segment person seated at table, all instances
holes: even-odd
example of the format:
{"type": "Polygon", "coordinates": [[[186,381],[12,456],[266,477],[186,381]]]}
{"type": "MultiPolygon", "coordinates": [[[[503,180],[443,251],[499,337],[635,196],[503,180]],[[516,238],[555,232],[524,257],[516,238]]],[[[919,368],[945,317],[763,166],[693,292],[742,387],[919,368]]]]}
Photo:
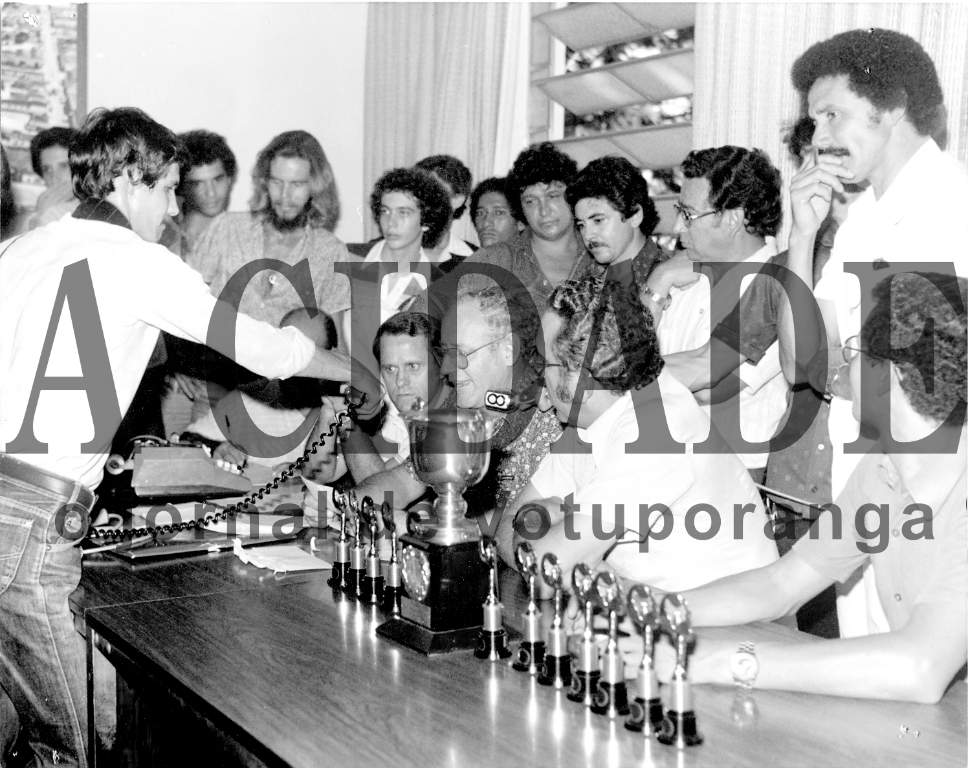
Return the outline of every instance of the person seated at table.
{"type": "MultiPolygon", "coordinates": [[[[254,481],[265,481],[266,474],[281,471],[303,454],[307,440],[280,440],[298,430],[313,407],[320,407],[319,421],[327,425],[333,421],[335,411],[340,405],[320,396],[317,382],[297,377],[286,381],[258,378],[242,384],[219,401],[214,408],[190,425],[182,438],[199,438],[214,447],[213,456],[223,468],[240,471],[248,465],[254,481]],[[255,477],[253,465],[264,467],[255,477]]],[[[322,349],[330,350],[336,347],[336,330],[332,318],[321,312],[300,308],[286,313],[280,327],[296,327],[322,349]]],[[[345,465],[336,455],[335,440],[330,440],[302,469],[302,474],[325,483],[333,480],[345,473],[345,465]]]]}
{"type": "Polygon", "coordinates": [[[482,247],[508,242],[524,232],[526,225],[515,217],[515,213],[508,200],[508,187],[506,178],[492,177],[481,182],[472,192],[470,205],[471,217],[482,247]]]}
{"type": "Polygon", "coordinates": [[[965,662],[968,651],[966,569],[966,443],[965,420],[968,327],[964,308],[968,299],[968,279],[939,274],[905,273],[879,283],[874,290],[875,305],[858,336],[845,342],[855,418],[880,435],[873,450],[861,460],[838,499],[788,553],[773,564],[684,592],[695,626],[723,626],[768,620],[787,615],[834,582],[842,582],[869,560],[891,630],[862,637],[791,644],[746,644],[741,655],[733,644],[701,639],[690,662],[689,675],[693,683],[721,683],[833,695],[936,703],[965,662]],[[930,437],[931,443],[918,450],[910,442],[930,437]],[[869,512],[877,511],[878,524],[874,525],[869,512]]]}
{"type": "MultiPolygon", "coordinates": [[[[561,431],[555,415],[533,407],[540,381],[539,354],[535,351],[540,328],[533,304],[529,307],[517,293],[507,293],[486,275],[472,274],[461,277],[455,299],[441,322],[440,370],[454,390],[443,406],[473,409],[483,408],[487,391],[500,391],[525,397],[520,409],[496,418],[489,471],[484,479],[463,493],[472,512],[483,513],[502,509],[524,486],[561,431]]],[[[376,474],[356,486],[358,498],[367,495],[378,501],[392,498],[394,509],[403,510],[425,495],[429,488],[416,476],[409,458],[399,466],[376,474]]],[[[486,513],[479,521],[487,533],[497,520],[486,513]]],[[[397,524],[401,530],[406,519],[400,515],[397,524]]]]}
{"type": "Polygon", "coordinates": [[[592,275],[558,286],[542,319],[545,347],[545,388],[541,407],[552,409],[568,427],[501,520],[497,538],[500,555],[511,565],[518,542],[529,539],[539,560],[547,553],[555,553],[566,575],[581,561],[593,567],[605,559],[619,575],[647,582],[668,590],[698,586],[725,575],[773,563],[778,556],[774,542],[764,534],[769,522],[753,481],[685,386],[664,369],[651,316],[629,285],[592,275]],[[546,508],[547,516],[533,512],[533,503],[546,508]]]}
{"type": "Polygon", "coordinates": [[[409,456],[410,446],[407,428],[401,413],[409,411],[418,400],[428,408],[440,408],[454,390],[441,376],[439,363],[433,351],[440,343],[440,325],[438,321],[422,313],[398,313],[380,326],[373,344],[373,353],[377,361],[386,393],[385,401],[386,408],[379,430],[381,441],[379,449],[365,429],[352,429],[344,433],[341,440],[348,468],[354,480],[359,483],[378,472],[398,466],[409,456]]]}

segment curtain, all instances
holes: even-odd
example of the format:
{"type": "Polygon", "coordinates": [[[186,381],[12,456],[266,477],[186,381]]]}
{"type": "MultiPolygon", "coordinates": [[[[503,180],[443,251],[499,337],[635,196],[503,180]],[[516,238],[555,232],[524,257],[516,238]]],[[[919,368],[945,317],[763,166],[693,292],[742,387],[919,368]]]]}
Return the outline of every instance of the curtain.
{"type": "MultiPolygon", "coordinates": [[[[936,64],[948,112],[948,152],[965,162],[968,146],[968,4],[844,3],[814,4],[701,3],[697,5],[694,111],[694,148],[701,148],[729,144],[763,148],[788,180],[796,170],[782,142],[782,135],[798,116],[799,99],[790,82],[791,65],[810,45],[842,31],[858,28],[879,27],[897,30],[918,40],[936,64]]],[[[784,211],[788,211],[788,191],[784,188],[784,211]]],[[[785,244],[788,222],[779,240],[785,244]]]]}
{"type": "MultiPolygon", "coordinates": [[[[368,190],[387,169],[410,165],[431,154],[451,154],[468,165],[476,182],[496,173],[506,174],[512,159],[527,143],[528,13],[526,4],[486,3],[371,3],[369,7],[365,77],[366,87],[364,122],[364,189],[368,190]]],[[[457,236],[477,242],[467,214],[454,225],[457,236]]],[[[370,215],[368,193],[362,209],[369,238],[379,233],[370,215]]]]}

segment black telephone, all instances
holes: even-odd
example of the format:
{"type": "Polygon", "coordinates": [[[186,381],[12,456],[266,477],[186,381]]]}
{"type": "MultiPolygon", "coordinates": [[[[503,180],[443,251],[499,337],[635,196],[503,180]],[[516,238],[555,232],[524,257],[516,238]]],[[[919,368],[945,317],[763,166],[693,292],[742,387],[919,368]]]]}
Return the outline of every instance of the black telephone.
{"type": "MultiPolygon", "coordinates": [[[[309,460],[309,455],[317,453],[320,446],[329,438],[334,437],[347,418],[355,418],[356,412],[366,400],[366,395],[349,387],[346,393],[347,401],[347,408],[336,413],[334,421],[330,423],[327,432],[307,446],[302,455],[279,474],[257,491],[252,491],[239,502],[201,518],[153,527],[144,527],[125,530],[107,529],[103,531],[93,527],[89,531],[88,535],[93,539],[104,539],[114,543],[121,542],[128,538],[173,534],[187,530],[203,528],[212,523],[225,520],[242,512],[254,501],[272,493],[283,482],[295,474],[298,469],[309,460]]],[[[160,445],[164,445],[166,441],[155,440],[160,445]]]]}

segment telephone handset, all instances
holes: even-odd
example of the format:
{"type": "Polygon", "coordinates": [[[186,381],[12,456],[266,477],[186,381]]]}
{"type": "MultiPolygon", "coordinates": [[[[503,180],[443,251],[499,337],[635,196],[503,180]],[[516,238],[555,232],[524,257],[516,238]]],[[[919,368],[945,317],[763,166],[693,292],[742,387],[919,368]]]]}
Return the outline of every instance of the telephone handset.
{"type": "Polygon", "coordinates": [[[334,437],[343,427],[343,422],[348,418],[355,418],[356,412],[366,400],[366,395],[349,388],[346,394],[347,400],[347,408],[336,413],[335,418],[329,425],[328,430],[307,446],[302,455],[279,474],[257,491],[252,491],[240,501],[226,508],[198,519],[152,527],[144,527],[125,530],[107,529],[103,531],[92,527],[88,535],[93,539],[108,539],[113,543],[131,538],[173,533],[202,528],[209,524],[225,520],[240,513],[254,501],[272,493],[283,482],[295,474],[298,469],[308,461],[311,454],[316,454],[326,439],[334,437]]]}

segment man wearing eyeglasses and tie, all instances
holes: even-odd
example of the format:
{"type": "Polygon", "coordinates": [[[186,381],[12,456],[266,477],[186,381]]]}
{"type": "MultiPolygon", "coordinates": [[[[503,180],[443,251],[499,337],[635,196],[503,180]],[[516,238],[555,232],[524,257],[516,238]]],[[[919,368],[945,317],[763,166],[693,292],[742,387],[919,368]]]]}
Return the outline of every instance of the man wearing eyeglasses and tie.
{"type": "Polygon", "coordinates": [[[670,372],[694,393],[723,437],[741,459],[756,483],[764,480],[768,453],[749,444],[767,442],[776,432],[785,409],[788,388],[779,365],[776,324],[777,306],[770,291],[752,290],[753,283],[770,278],[751,274],[749,269],[733,269],[741,264],[752,265],[754,273],[760,265],[781,264],[774,239],[781,221],[781,176],[762,150],[725,146],[691,152],[683,163],[684,180],[677,209],[676,233],[685,252],[654,268],[642,297],[655,316],[660,349],[670,372]],[[703,262],[715,274],[715,287],[711,290],[708,276],[693,273],[694,262],[703,262]]]}

